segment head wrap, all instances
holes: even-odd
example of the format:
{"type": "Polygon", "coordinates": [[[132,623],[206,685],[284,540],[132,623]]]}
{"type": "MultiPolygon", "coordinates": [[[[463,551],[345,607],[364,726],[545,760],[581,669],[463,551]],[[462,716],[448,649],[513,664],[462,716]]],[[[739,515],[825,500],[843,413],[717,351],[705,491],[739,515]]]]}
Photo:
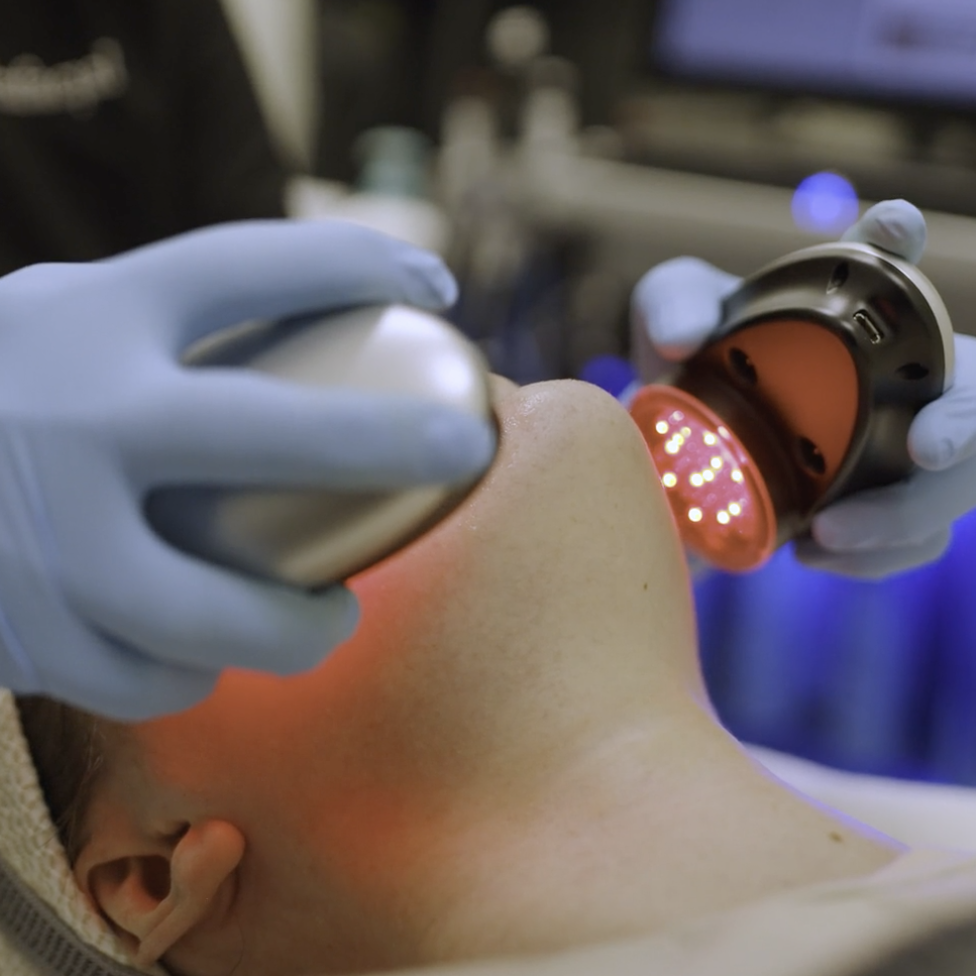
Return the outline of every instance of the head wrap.
{"type": "MultiPolygon", "coordinates": [[[[8,691],[0,688],[0,975],[14,976],[137,976],[121,940],[111,931],[77,885],[46,804],[20,722],[14,696],[8,691]]],[[[163,974],[159,967],[148,971],[163,974]]]]}

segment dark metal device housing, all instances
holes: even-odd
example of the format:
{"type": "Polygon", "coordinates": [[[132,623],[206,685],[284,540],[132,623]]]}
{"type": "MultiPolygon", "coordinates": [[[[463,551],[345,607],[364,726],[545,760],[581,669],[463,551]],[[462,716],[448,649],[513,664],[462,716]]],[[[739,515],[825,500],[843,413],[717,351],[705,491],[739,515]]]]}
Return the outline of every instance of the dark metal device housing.
{"type": "Polygon", "coordinates": [[[723,322],[716,338],[683,365],[672,382],[712,408],[739,437],[761,471],[776,509],[779,543],[806,531],[814,514],[828,504],[860,490],[889,484],[908,477],[914,466],[907,449],[907,432],[917,412],[951,386],[954,363],[953,332],[947,311],[935,288],[914,265],[873,247],[853,242],[819,245],[785,256],[747,279],[725,302],[723,322]],[[798,418],[837,408],[840,396],[850,398],[849,416],[850,436],[836,463],[828,463],[816,440],[798,418]],[[835,375],[816,375],[817,362],[806,363],[802,335],[811,336],[810,325],[835,337],[839,358],[852,368],[851,395],[835,375]],[[770,373],[769,336],[792,328],[797,337],[774,358],[775,384],[770,373]]]}

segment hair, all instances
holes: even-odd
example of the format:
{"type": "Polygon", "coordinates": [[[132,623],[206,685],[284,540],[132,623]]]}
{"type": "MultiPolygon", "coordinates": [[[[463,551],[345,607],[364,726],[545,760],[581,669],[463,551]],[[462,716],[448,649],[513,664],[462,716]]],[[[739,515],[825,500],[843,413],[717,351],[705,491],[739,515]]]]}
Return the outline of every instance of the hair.
{"type": "Polygon", "coordinates": [[[60,841],[72,865],[87,841],[86,826],[88,810],[105,763],[107,721],[69,705],[41,696],[24,696],[16,699],[21,724],[37,774],[42,792],[60,841]]]}

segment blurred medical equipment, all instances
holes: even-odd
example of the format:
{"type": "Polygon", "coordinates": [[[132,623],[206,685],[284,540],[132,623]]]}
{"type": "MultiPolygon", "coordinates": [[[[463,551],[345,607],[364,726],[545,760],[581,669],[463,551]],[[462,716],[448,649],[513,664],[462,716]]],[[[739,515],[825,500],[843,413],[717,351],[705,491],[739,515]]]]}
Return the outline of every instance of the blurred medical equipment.
{"type": "Polygon", "coordinates": [[[976,214],[971,172],[976,159],[971,112],[976,101],[976,76],[965,48],[976,24],[971,6],[954,0],[934,0],[922,9],[908,0],[864,0],[767,4],[760,0],[662,0],[657,4],[644,52],[642,91],[654,105],[634,106],[634,121],[646,154],[658,163],[785,186],[796,186],[807,176],[824,168],[838,171],[872,197],[904,196],[929,209],[976,214]]]}
{"type": "Polygon", "coordinates": [[[399,126],[381,126],[360,134],[353,149],[359,165],[358,179],[351,185],[304,176],[296,176],[291,179],[286,193],[286,207],[292,216],[308,219],[334,218],[344,220],[377,230],[414,245],[442,254],[446,251],[450,237],[449,221],[443,209],[432,199],[430,189],[430,164],[432,148],[428,139],[417,130],[399,126]]]}
{"type": "Polygon", "coordinates": [[[310,170],[314,156],[316,119],[321,109],[322,93],[318,86],[317,69],[317,42],[315,0],[291,0],[286,4],[257,0],[220,0],[249,70],[265,123],[282,156],[305,172],[310,170]]]}
{"type": "Polygon", "coordinates": [[[770,4],[760,0],[660,0],[651,51],[659,70],[674,77],[758,86],[788,92],[814,92],[852,97],[911,98],[937,104],[971,104],[976,98],[976,69],[966,51],[976,25],[976,13],[970,5],[956,0],[933,0],[922,9],[910,0],[828,0],[816,4],[800,2],[770,4]]]}
{"type": "Polygon", "coordinates": [[[778,546],[808,531],[815,513],[849,494],[902,481],[915,468],[908,451],[908,431],[918,410],[944,393],[952,383],[954,347],[951,324],[938,293],[913,264],[862,243],[823,244],[788,255],[747,279],[724,300],[722,320],[705,346],[684,362],[667,384],[646,385],[631,400],[630,410],[651,451],[686,547],[711,564],[732,571],[751,570],[764,563],[778,546]]]}
{"type": "MultiPolygon", "coordinates": [[[[968,331],[969,283],[976,268],[976,222],[959,215],[976,212],[972,173],[976,160],[976,129],[966,150],[966,119],[943,109],[916,110],[905,101],[869,106],[843,99],[813,105],[798,92],[774,96],[768,86],[719,92],[664,72],[661,50],[676,4],[631,4],[602,19],[598,5],[577,3],[565,11],[547,3],[507,8],[496,16],[521,25],[537,46],[509,44],[523,59],[492,49],[493,66],[460,80],[444,114],[438,188],[456,237],[450,255],[470,297],[460,319],[476,336],[495,329],[493,343],[535,352],[538,375],[574,374],[593,354],[626,352],[620,319],[631,286],[647,267],[680,254],[693,254],[740,275],[811,243],[836,237],[856,216],[858,199],[905,197],[927,208],[930,238],[923,268],[940,292],[958,328],[968,331]],[[539,47],[546,40],[527,13],[546,14],[554,55],[539,47]],[[947,162],[936,145],[954,139],[960,146],[958,154],[947,162]],[[606,57],[600,72],[592,60],[598,47],[606,57]],[[577,37],[567,38],[567,21],[574,21],[577,37]],[[559,317],[560,328],[538,322],[559,317]]],[[[818,32],[792,31],[793,43],[820,44],[825,32],[857,20],[858,11],[836,10],[833,19],[814,4],[780,4],[768,28],[749,0],[723,6],[721,20],[733,20],[761,46],[808,18],[818,20],[818,32]]],[[[721,35],[710,27],[713,46],[721,35]]]]}
{"type": "MultiPolygon", "coordinates": [[[[219,485],[169,486],[155,490],[146,499],[146,514],[152,526],[168,541],[199,558],[259,577],[315,590],[336,584],[406,545],[453,511],[481,479],[477,476],[445,485],[407,486],[392,490],[386,485],[367,486],[330,481],[325,487],[297,489],[219,485]]],[[[395,398],[410,398],[458,411],[489,427],[493,423],[486,364],[477,349],[444,320],[419,310],[396,305],[367,307],[292,323],[259,325],[208,340],[203,348],[190,352],[184,361],[193,368],[234,367],[251,369],[279,380],[325,390],[379,394],[395,409],[395,398]]]]}

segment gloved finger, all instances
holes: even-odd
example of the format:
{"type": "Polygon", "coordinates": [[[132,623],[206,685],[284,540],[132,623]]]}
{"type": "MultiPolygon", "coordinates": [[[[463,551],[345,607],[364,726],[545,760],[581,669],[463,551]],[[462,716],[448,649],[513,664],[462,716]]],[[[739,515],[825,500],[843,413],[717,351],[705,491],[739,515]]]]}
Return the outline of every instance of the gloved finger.
{"type": "Polygon", "coordinates": [[[173,352],[179,352],[206,334],[252,319],[273,319],[337,308],[398,301],[436,310],[454,303],[458,290],[452,276],[438,256],[370,229],[341,221],[247,221],[204,229],[141,248],[104,263],[116,272],[115,287],[136,293],[143,305],[148,295],[166,323],[173,352]]]}
{"type": "Polygon", "coordinates": [[[934,471],[942,470],[976,455],[976,337],[956,334],[955,339],[955,376],[953,384],[941,397],[927,405],[917,414],[909,430],[908,446],[911,457],[921,467],[934,471]]]}
{"type": "Polygon", "coordinates": [[[0,299],[0,309],[6,312],[5,306],[16,305],[38,299],[58,299],[65,295],[76,295],[76,290],[88,287],[93,277],[97,277],[99,264],[95,263],[61,263],[49,262],[25,266],[1,276],[3,283],[0,299]]]}
{"type": "Polygon", "coordinates": [[[185,555],[160,540],[132,513],[116,512],[115,525],[103,527],[103,551],[112,554],[112,559],[93,562],[88,573],[76,575],[66,587],[69,603],[89,624],[123,646],[136,648],[143,655],[165,665],[213,671],[232,666],[289,675],[313,668],[337,645],[350,637],[359,621],[356,596],[340,585],[315,595],[249,578],[185,555]]]}
{"type": "Polygon", "coordinates": [[[56,541],[59,558],[59,589],[70,610],[90,628],[159,662],[205,670],[236,666],[288,674],[314,667],[333,647],[350,636],[358,621],[358,604],[353,594],[338,585],[318,595],[245,576],[187,555],[164,542],[146,523],[139,502],[110,465],[86,468],[72,461],[87,454],[75,437],[67,437],[33,456],[38,476],[62,469],[77,472],[73,480],[45,478],[46,537],[56,541]],[[78,508],[70,503],[75,497],[85,498],[85,518],[78,518],[78,508]],[[47,465],[59,458],[65,467],[47,465]]]}
{"type": "Polygon", "coordinates": [[[720,322],[723,302],[739,285],[740,279],[696,258],[682,257],[661,263],[645,274],[634,289],[632,300],[632,313],[658,352],[669,361],[680,361],[694,353],[711,335],[720,322]]]}
{"type": "Polygon", "coordinates": [[[870,244],[912,263],[918,263],[924,251],[927,235],[924,217],[916,207],[904,200],[887,200],[876,204],[867,210],[855,224],[844,233],[842,241],[870,244]]]}
{"type": "Polygon", "coordinates": [[[78,656],[84,660],[84,667],[54,677],[47,693],[93,712],[123,722],[133,722],[182,711],[210,696],[219,677],[217,670],[178,666],[151,659],[105,635],[93,635],[86,654],[78,656]]]}
{"type": "Polygon", "coordinates": [[[140,489],[159,484],[250,484],[330,487],[344,489],[381,490],[399,486],[459,481],[484,471],[494,455],[496,440],[493,425],[464,412],[411,396],[303,386],[252,371],[233,369],[207,369],[180,373],[154,405],[152,414],[133,417],[124,434],[125,453],[141,482],[140,489]]]}
{"type": "Polygon", "coordinates": [[[859,552],[833,552],[826,550],[812,539],[798,540],[794,545],[794,551],[798,561],[811,568],[853,578],[868,580],[877,580],[933,562],[942,556],[949,544],[951,536],[950,529],[942,529],[928,538],[913,544],[859,552]]]}
{"type": "Polygon", "coordinates": [[[906,480],[889,486],[858,493],[831,506],[816,516],[812,528],[813,536],[824,548],[837,552],[863,551],[887,547],[916,545],[931,537],[976,506],[976,457],[941,472],[916,471],[906,480]]]}

